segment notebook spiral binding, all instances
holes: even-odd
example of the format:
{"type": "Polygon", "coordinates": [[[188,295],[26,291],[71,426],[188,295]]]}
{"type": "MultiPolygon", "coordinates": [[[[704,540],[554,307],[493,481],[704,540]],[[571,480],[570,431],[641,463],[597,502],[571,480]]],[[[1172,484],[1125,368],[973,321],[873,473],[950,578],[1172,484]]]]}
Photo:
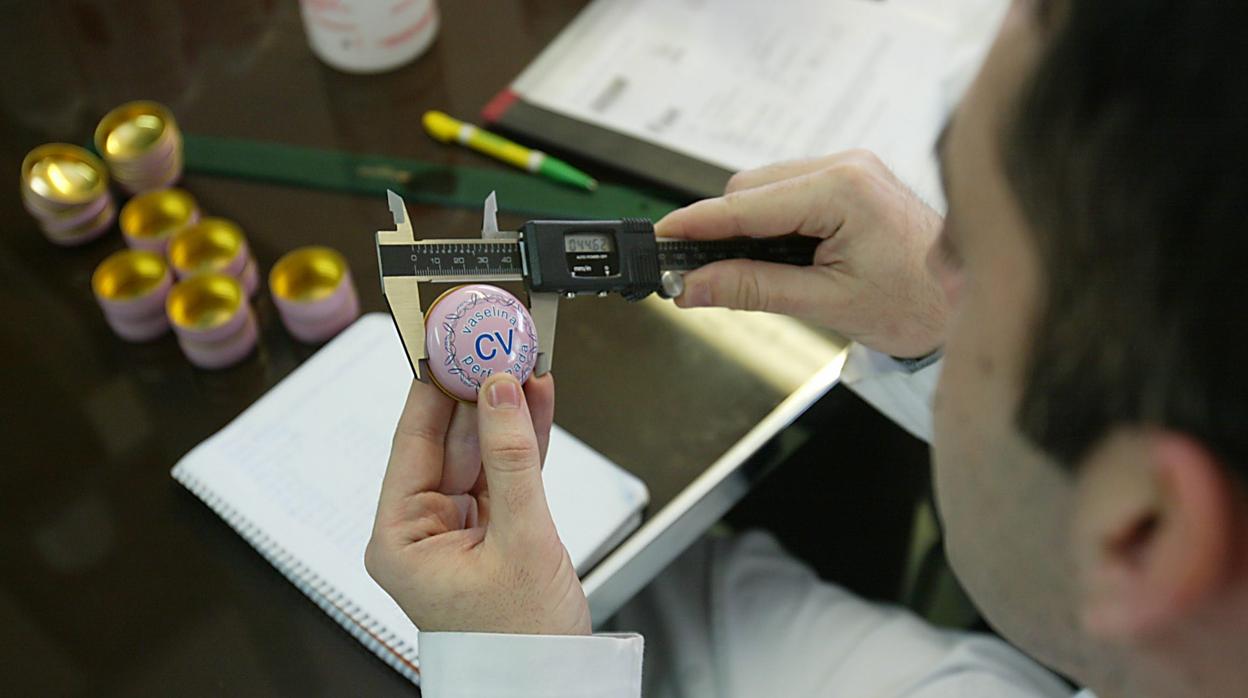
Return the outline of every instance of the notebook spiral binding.
{"type": "Polygon", "coordinates": [[[202,501],[225,521],[274,567],[345,630],[387,664],[413,683],[419,685],[419,672],[417,650],[362,610],[354,603],[312,571],[245,517],[240,514],[197,478],[186,474],[180,466],[173,470],[173,477],[202,501]]]}

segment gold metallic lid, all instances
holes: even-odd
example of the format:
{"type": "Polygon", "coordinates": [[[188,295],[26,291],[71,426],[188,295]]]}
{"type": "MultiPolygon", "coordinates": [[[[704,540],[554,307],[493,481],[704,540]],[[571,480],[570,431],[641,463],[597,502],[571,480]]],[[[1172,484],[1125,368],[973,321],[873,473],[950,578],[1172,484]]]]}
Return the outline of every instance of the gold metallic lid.
{"type": "Polygon", "coordinates": [[[155,239],[170,235],[192,222],[197,214],[197,205],[195,200],[187,191],[177,188],[150,191],[136,196],[126,203],[120,214],[120,226],[124,234],[133,238],[155,239]]]}
{"type": "Polygon", "coordinates": [[[31,193],[54,204],[71,205],[86,203],[106,193],[108,185],[108,173],[105,164],[84,148],[65,143],[51,143],[36,147],[24,158],[21,169],[23,186],[31,193]]]}
{"type": "Polygon", "coordinates": [[[175,268],[184,272],[217,272],[225,270],[246,247],[245,236],[241,228],[230,220],[217,217],[207,217],[194,224],[181,229],[171,240],[168,252],[170,260],[175,268]]]}
{"type": "Polygon", "coordinates": [[[106,258],[95,270],[92,277],[92,288],[97,296],[114,301],[125,301],[143,297],[160,287],[168,271],[167,265],[163,257],[155,252],[127,249],[115,253],[106,258]]]}
{"type": "Polygon", "coordinates": [[[234,278],[220,274],[210,273],[195,276],[179,282],[173,286],[166,301],[166,308],[169,319],[177,326],[188,329],[205,330],[222,326],[235,316],[246,302],[246,294],[241,284],[234,278]]]}
{"type": "Polygon", "coordinates": [[[279,259],[271,270],[269,280],[271,292],[284,299],[295,302],[315,302],[330,296],[339,286],[348,273],[348,266],[344,257],[334,249],[322,246],[309,246],[293,250],[279,259]]]}
{"type": "Polygon", "coordinates": [[[125,103],[108,112],[97,125],[94,135],[94,143],[97,150],[108,160],[129,160],[143,155],[165,139],[173,136],[177,131],[176,123],[171,112],[161,104],[150,101],[141,100],[125,103]]]}

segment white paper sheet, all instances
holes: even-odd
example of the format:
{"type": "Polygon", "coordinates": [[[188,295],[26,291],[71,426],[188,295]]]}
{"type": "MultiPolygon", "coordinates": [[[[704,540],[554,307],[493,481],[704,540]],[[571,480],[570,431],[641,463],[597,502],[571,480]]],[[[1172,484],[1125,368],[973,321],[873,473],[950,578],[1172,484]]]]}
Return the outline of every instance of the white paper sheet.
{"type": "Polygon", "coordinates": [[[955,74],[972,71],[999,19],[1002,0],[776,0],[595,0],[515,82],[512,88],[534,104],[734,170],[861,147],[875,151],[927,200],[940,202],[936,167],[930,150],[952,100],[944,91],[966,84],[955,74]]]}

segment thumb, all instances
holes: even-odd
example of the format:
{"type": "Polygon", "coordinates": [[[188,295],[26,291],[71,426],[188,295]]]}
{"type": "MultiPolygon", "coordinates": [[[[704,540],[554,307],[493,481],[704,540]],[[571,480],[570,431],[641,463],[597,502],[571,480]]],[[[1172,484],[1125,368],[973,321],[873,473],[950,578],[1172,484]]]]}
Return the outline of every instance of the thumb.
{"type": "Polygon", "coordinates": [[[742,310],[772,312],[802,317],[811,312],[812,296],[818,296],[822,280],[807,267],[748,260],[725,260],[710,264],[687,273],[684,277],[684,291],[676,300],[677,305],[684,308],[714,306],[742,310]]]}
{"type": "Polygon", "coordinates": [[[539,445],[524,393],[518,381],[509,374],[495,374],[481,387],[478,403],[479,439],[483,468],[489,495],[489,530],[505,538],[531,534],[553,525],[544,494],[539,445]]]}

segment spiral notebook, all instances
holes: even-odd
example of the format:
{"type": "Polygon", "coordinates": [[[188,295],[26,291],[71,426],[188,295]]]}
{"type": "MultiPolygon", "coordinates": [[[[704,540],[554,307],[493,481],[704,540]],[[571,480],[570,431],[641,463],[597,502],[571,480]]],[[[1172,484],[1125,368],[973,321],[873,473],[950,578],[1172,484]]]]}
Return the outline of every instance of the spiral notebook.
{"type": "MultiPolygon", "coordinates": [[[[393,429],[404,402],[412,373],[391,319],[378,312],[360,319],[224,428],[185,455],[172,470],[173,477],[213,509],[279,571],[362,644],[403,675],[418,684],[418,630],[396,604],[366,573],[362,555],[369,536],[393,429]]],[[[636,527],[649,496],[645,484],[555,425],[543,474],[550,508],[561,537],[581,575],[636,527]]]]}

